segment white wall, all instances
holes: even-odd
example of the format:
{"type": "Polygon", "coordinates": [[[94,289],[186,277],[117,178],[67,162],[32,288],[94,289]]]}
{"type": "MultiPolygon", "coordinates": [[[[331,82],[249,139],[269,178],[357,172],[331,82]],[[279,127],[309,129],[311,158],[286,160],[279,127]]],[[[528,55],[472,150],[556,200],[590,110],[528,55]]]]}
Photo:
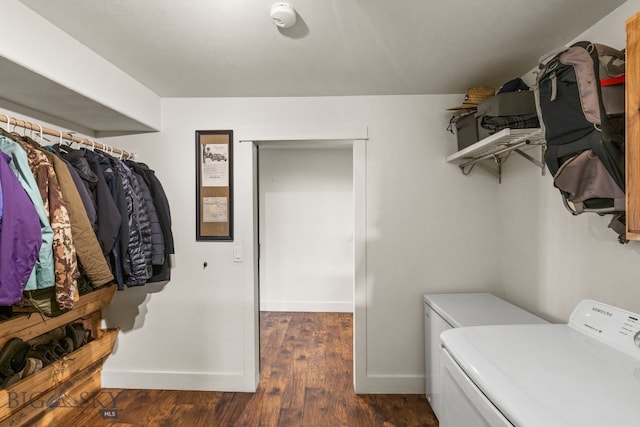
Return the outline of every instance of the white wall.
{"type": "MultiPolygon", "coordinates": [[[[513,179],[506,178],[499,189],[497,213],[500,217],[501,231],[501,274],[503,286],[502,296],[550,320],[566,322],[573,307],[582,299],[595,299],[640,313],[640,287],[637,280],[640,275],[640,243],[632,242],[627,245],[618,245],[615,233],[607,228],[609,218],[586,214],[574,217],[563,208],[559,193],[554,187],[550,176],[540,177],[539,171],[520,160],[509,160],[521,163],[521,172],[513,179]]],[[[623,48],[625,44],[625,20],[640,11],[640,0],[630,0],[576,39],[605,43],[617,48],[623,48]]]]}
{"type": "MultiPolygon", "coordinates": [[[[497,285],[499,277],[497,250],[498,224],[495,215],[496,179],[478,169],[471,178],[463,176],[455,165],[445,163],[444,158],[455,150],[454,137],[445,131],[449,117],[445,109],[460,102],[460,95],[434,96],[196,99],[163,99],[162,133],[113,138],[105,142],[139,152],[139,158],[153,167],[164,184],[172,207],[177,263],[172,280],[162,291],[145,296],[144,289],[130,289],[117,295],[105,314],[111,325],[123,325],[117,351],[108,359],[103,376],[104,386],[246,390],[246,353],[242,341],[244,312],[255,309],[244,301],[242,264],[232,263],[232,247],[243,240],[242,221],[236,221],[235,243],[194,242],[195,193],[194,130],[233,129],[240,133],[243,129],[338,126],[355,124],[368,126],[370,139],[366,142],[367,314],[367,342],[366,369],[370,392],[398,391],[420,393],[423,389],[423,362],[422,295],[430,292],[488,290],[497,285]]],[[[236,161],[234,171],[236,184],[250,178],[251,170],[236,161]]],[[[247,209],[236,196],[236,220],[247,209]]]]}
{"type": "Polygon", "coordinates": [[[353,207],[352,148],[288,148],[263,145],[259,147],[260,289],[260,310],[267,311],[353,312],[354,275],[353,238],[353,207]]]}

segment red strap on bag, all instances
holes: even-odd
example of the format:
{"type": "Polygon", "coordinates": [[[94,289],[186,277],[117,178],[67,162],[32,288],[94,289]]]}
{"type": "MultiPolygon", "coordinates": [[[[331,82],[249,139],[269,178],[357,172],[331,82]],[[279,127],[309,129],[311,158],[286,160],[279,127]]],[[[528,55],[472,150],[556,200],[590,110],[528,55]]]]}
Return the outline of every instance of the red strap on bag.
{"type": "Polygon", "coordinates": [[[622,76],[605,79],[604,79],[600,81],[602,87],[610,86],[625,83],[625,75],[622,75],[622,76]]]}

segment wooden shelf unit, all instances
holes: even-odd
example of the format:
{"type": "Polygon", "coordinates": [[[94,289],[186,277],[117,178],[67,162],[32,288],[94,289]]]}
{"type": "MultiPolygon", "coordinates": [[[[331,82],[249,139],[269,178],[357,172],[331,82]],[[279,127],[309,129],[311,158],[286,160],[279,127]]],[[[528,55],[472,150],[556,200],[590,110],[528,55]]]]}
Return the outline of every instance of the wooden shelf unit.
{"type": "Polygon", "coordinates": [[[100,391],[101,387],[100,376],[103,362],[113,349],[118,333],[117,329],[101,330],[101,308],[110,303],[116,289],[112,284],[82,296],[76,303],[74,309],[58,317],[49,318],[37,313],[22,314],[0,322],[0,349],[11,338],[17,337],[27,341],[61,326],[74,322],[82,322],[86,330],[90,328],[92,340],[63,358],[54,362],[35,373],[0,391],[0,426],[22,426],[49,425],[53,419],[61,416],[61,410],[75,406],[63,400],[81,396],[89,396],[100,391]]]}

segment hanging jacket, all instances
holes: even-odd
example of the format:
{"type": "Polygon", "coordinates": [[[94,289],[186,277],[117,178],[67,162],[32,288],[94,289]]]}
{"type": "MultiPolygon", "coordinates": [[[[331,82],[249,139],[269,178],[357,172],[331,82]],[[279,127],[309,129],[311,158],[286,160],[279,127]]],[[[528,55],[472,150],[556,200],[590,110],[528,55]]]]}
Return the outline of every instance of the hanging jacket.
{"type": "Polygon", "coordinates": [[[53,147],[49,146],[45,148],[56,155],[60,160],[64,162],[73,181],[75,187],[81,199],[85,211],[92,228],[95,231],[97,227],[97,214],[95,205],[95,201],[84,182],[77,171],[70,162],[65,159],[60,152],[53,147]]]}
{"type": "Polygon", "coordinates": [[[165,263],[161,266],[154,266],[153,271],[153,276],[148,280],[152,282],[170,281],[171,273],[170,255],[174,254],[174,243],[171,226],[171,218],[169,202],[160,181],[155,174],[146,164],[138,162],[131,161],[130,164],[135,171],[143,176],[151,192],[162,231],[165,251],[165,263]]]}
{"type": "Polygon", "coordinates": [[[27,143],[19,140],[26,152],[30,167],[38,185],[53,232],[53,247],[55,282],[55,295],[57,304],[62,311],[73,309],[74,301],[78,298],[77,283],[78,273],[77,256],[72,234],[69,214],[64,201],[58,180],[52,165],[44,154],[27,143]]]}
{"type": "Polygon", "coordinates": [[[84,155],[84,152],[80,150],[74,149],[66,145],[58,144],[54,144],[51,148],[72,165],[82,180],[87,189],[92,196],[93,203],[95,209],[97,203],[95,195],[96,195],[96,188],[99,178],[92,169],[84,155]]]}
{"type": "Polygon", "coordinates": [[[129,275],[125,279],[125,283],[129,286],[137,286],[145,284],[149,277],[143,244],[143,239],[139,216],[140,210],[140,204],[139,199],[135,197],[132,189],[130,177],[123,165],[116,161],[114,165],[121,178],[126,199],[127,205],[129,232],[129,243],[125,260],[125,264],[129,269],[129,275]]]}
{"type": "MultiPolygon", "coordinates": [[[[151,192],[143,177],[134,171],[133,172],[133,176],[136,180],[141,191],[142,198],[145,204],[149,218],[151,235],[151,264],[155,266],[160,266],[164,264],[165,257],[164,238],[156,209],[153,200],[151,192]]],[[[125,161],[126,166],[130,164],[125,161]]]]}
{"type": "Polygon", "coordinates": [[[54,148],[60,152],[62,156],[72,164],[80,176],[87,187],[92,193],[95,204],[97,216],[96,234],[100,245],[105,256],[109,255],[113,249],[120,229],[120,225],[122,221],[120,212],[111,194],[105,177],[99,164],[94,160],[85,154],[92,153],[84,150],[77,150],[64,146],[56,145],[54,148]]]}
{"type": "Polygon", "coordinates": [[[0,180],[0,232],[1,230],[2,225],[3,209],[3,201],[4,201],[2,193],[2,184],[0,180]]]}
{"type": "MultiPolygon", "coordinates": [[[[130,271],[125,259],[129,242],[129,230],[127,204],[120,176],[107,159],[97,153],[87,149],[82,149],[81,151],[85,157],[94,172],[99,175],[100,195],[99,199],[109,198],[113,207],[117,212],[118,223],[109,225],[114,227],[110,232],[114,237],[113,243],[111,249],[108,254],[114,276],[118,285],[118,289],[123,290],[125,278],[129,275],[130,271]]],[[[99,209],[98,214],[99,221],[103,216],[99,209]]]]}
{"type": "Polygon", "coordinates": [[[144,193],[140,185],[137,177],[129,167],[123,162],[118,160],[114,160],[119,164],[120,168],[125,171],[129,180],[137,209],[138,224],[139,226],[141,240],[141,244],[145,258],[145,262],[147,270],[147,280],[152,274],[152,268],[153,248],[152,237],[151,220],[146,201],[144,197],[144,193]]]}
{"type": "Polygon", "coordinates": [[[42,244],[42,236],[40,228],[40,221],[36,209],[15,175],[9,165],[11,158],[4,153],[0,152],[0,172],[1,194],[3,199],[12,200],[3,207],[3,221],[4,227],[0,232],[0,305],[11,305],[20,301],[22,296],[24,286],[34,270],[42,244]]]}
{"type": "Polygon", "coordinates": [[[38,260],[33,271],[25,285],[25,290],[33,290],[53,287],[55,283],[53,253],[53,234],[40,192],[34,176],[30,169],[26,153],[22,147],[15,141],[7,137],[4,131],[0,129],[0,150],[11,157],[11,161],[9,165],[23,188],[27,193],[38,214],[42,239],[42,243],[39,253],[38,260]]]}
{"type": "Polygon", "coordinates": [[[87,215],[82,201],[66,164],[52,152],[41,150],[52,164],[55,171],[70,219],[71,229],[78,260],[83,268],[83,271],[95,287],[101,286],[111,282],[114,278],[103,254],[87,215]]]}

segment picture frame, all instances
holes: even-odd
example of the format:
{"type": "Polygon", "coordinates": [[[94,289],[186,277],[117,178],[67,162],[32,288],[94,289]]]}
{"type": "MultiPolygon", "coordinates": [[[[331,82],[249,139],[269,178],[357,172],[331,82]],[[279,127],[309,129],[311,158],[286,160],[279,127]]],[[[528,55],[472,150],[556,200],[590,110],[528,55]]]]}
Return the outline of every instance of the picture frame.
{"type": "Polygon", "coordinates": [[[195,134],[196,150],[196,241],[233,241],[233,130],[197,130],[195,134]]]}

